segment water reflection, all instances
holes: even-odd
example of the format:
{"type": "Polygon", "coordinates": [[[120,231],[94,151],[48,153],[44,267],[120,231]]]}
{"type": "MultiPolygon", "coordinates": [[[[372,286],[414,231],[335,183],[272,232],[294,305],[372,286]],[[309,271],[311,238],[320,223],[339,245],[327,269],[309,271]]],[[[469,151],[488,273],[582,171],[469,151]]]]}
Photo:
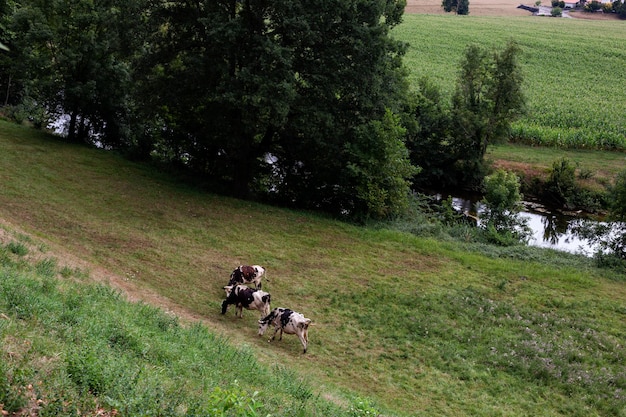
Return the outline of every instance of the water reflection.
{"type": "Polygon", "coordinates": [[[529,219],[528,224],[532,231],[533,235],[528,245],[560,250],[572,253],[579,253],[590,256],[594,253],[596,248],[588,241],[577,236],[572,230],[573,223],[577,218],[557,214],[547,213],[534,213],[525,211],[520,214],[529,219]]]}
{"type": "MultiPolygon", "coordinates": [[[[552,212],[539,204],[528,202],[524,202],[525,209],[519,215],[528,219],[528,225],[532,231],[532,236],[527,244],[534,246],[548,248],[591,256],[596,251],[596,246],[576,235],[573,230],[574,223],[578,220],[578,217],[573,215],[567,215],[557,212],[552,212]]],[[[480,220],[480,214],[482,210],[482,205],[477,199],[457,197],[452,197],[452,203],[453,207],[466,215],[478,217],[480,220]]],[[[442,199],[442,195],[437,195],[437,198],[442,199]]]]}

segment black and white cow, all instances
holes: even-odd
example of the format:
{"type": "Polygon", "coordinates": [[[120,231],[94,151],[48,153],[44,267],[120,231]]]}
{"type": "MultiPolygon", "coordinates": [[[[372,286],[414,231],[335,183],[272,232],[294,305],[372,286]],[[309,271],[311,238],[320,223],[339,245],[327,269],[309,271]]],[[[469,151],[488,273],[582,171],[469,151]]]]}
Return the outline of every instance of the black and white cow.
{"type": "Polygon", "coordinates": [[[239,265],[231,274],[228,284],[229,285],[245,284],[254,283],[255,288],[261,289],[262,285],[261,280],[265,273],[265,269],[258,265],[254,265],[250,266],[246,265],[239,265]]]}
{"type": "Polygon", "coordinates": [[[252,289],[242,285],[230,285],[223,287],[226,293],[226,298],[222,304],[222,314],[226,313],[229,304],[233,304],[236,306],[235,315],[242,318],[243,307],[249,310],[256,310],[260,311],[262,317],[270,313],[270,307],[271,295],[268,293],[258,289],[252,289]]]}
{"type": "Polygon", "coordinates": [[[279,307],[274,309],[266,316],[259,321],[259,336],[262,336],[265,332],[270,324],[274,324],[274,331],[273,336],[267,341],[270,342],[275,339],[276,333],[280,330],[280,335],[279,340],[282,340],[282,336],[283,332],[287,334],[296,334],[299,338],[303,346],[303,353],[307,353],[308,339],[308,328],[311,323],[311,319],[306,318],[301,314],[286,308],[279,307]]]}

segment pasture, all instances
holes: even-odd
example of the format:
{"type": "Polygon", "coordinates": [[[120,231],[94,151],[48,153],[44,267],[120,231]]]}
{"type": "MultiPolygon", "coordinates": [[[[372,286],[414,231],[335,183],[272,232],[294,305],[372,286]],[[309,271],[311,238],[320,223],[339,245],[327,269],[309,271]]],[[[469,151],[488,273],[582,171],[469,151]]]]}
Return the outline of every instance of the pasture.
{"type": "MultiPolygon", "coordinates": [[[[358,398],[366,398],[385,416],[454,416],[624,416],[626,380],[623,342],[626,338],[626,287],[623,273],[597,269],[588,258],[533,248],[503,248],[464,245],[462,236],[437,239],[390,230],[382,226],[358,227],[306,212],[292,211],[214,195],[181,183],[151,167],[130,162],[112,153],[70,144],[41,133],[0,121],[0,214],[2,235],[17,236],[18,242],[34,241],[47,258],[55,258],[61,271],[83,271],[79,276],[117,288],[130,300],[141,300],[177,315],[183,323],[199,323],[219,336],[202,336],[190,349],[206,344],[228,352],[220,338],[244,350],[229,354],[258,371],[257,360],[276,385],[255,385],[256,401],[263,401],[265,390],[289,389],[304,406],[299,412],[291,399],[281,408],[280,396],[268,395],[271,415],[330,415],[309,406],[320,398],[346,408],[358,398]],[[272,294],[272,307],[292,308],[312,320],[307,354],[303,355],[299,339],[292,336],[271,344],[257,335],[257,311],[244,311],[242,319],[220,314],[224,286],[236,265],[258,263],[267,269],[263,289],[272,294]],[[295,375],[284,381],[285,372],[295,375]]],[[[42,326],[41,315],[27,321],[8,308],[3,321],[3,360],[15,364],[11,351],[31,333],[8,331],[16,326],[42,326]]],[[[130,354],[139,360],[160,346],[150,339],[151,332],[105,324],[119,330],[114,342],[130,342],[130,354]],[[146,332],[149,339],[137,339],[146,332]]],[[[223,363],[201,362],[196,350],[184,355],[193,367],[217,378],[195,389],[208,393],[215,387],[240,392],[224,376],[223,363]]],[[[35,363],[52,365],[67,352],[54,353],[54,340],[38,340],[37,352],[48,352],[35,363]]],[[[99,308],[91,309],[65,289],[71,305],[93,315],[95,324],[106,317],[99,308]]],[[[53,283],[21,284],[11,271],[11,288],[56,287],[53,283]]],[[[72,309],[63,311],[61,331],[72,335],[72,309]]],[[[170,372],[156,370],[148,391],[174,382],[158,382],[170,372]]],[[[71,284],[82,285],[73,274],[59,274],[71,284]]],[[[158,399],[159,390],[140,394],[158,399]]],[[[130,375],[123,382],[130,384],[137,375],[130,375]]],[[[249,372],[242,382],[251,387],[249,372]]],[[[89,323],[89,316],[81,316],[80,323],[89,323]]],[[[16,243],[3,241],[4,249],[16,243]]]]}
{"type": "Polygon", "coordinates": [[[461,61],[467,44],[478,44],[488,48],[502,49],[511,38],[521,47],[520,62],[525,79],[523,89],[527,98],[528,110],[526,115],[513,125],[512,138],[525,144],[626,151],[626,114],[623,110],[623,99],[626,95],[626,74],[623,70],[623,64],[626,60],[626,27],[621,20],[590,20],[543,17],[521,16],[502,17],[491,14],[472,16],[472,1],[469,16],[458,16],[450,14],[406,14],[403,22],[392,34],[410,45],[405,61],[413,87],[419,78],[427,77],[436,83],[448,98],[454,89],[461,61]]]}

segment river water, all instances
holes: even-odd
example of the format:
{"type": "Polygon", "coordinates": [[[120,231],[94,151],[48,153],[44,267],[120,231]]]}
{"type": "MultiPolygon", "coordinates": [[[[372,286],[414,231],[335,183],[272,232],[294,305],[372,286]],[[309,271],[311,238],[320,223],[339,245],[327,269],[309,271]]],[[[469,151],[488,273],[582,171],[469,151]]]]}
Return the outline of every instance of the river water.
{"type": "MultiPolygon", "coordinates": [[[[578,217],[574,215],[568,215],[558,212],[551,211],[537,204],[528,202],[524,202],[525,209],[520,212],[520,216],[528,219],[528,225],[532,231],[532,236],[528,243],[529,245],[591,256],[597,249],[586,240],[579,237],[572,231],[572,226],[578,217]]],[[[480,218],[481,207],[481,203],[472,199],[457,197],[452,197],[453,208],[465,214],[480,218]]]]}

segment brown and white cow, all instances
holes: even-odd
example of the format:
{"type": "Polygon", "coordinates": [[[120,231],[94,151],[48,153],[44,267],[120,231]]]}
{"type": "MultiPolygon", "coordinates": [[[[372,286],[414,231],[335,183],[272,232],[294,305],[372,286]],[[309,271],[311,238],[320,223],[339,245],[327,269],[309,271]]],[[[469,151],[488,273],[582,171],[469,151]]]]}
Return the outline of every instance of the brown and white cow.
{"type": "Polygon", "coordinates": [[[252,289],[242,285],[230,285],[223,287],[226,293],[226,298],[222,304],[222,314],[226,313],[229,304],[233,304],[236,306],[235,315],[242,318],[243,307],[249,310],[256,310],[260,311],[262,317],[270,313],[270,307],[271,295],[268,293],[258,289],[252,289]]]}
{"type": "Polygon", "coordinates": [[[261,289],[262,285],[261,280],[265,273],[265,269],[258,265],[254,265],[250,266],[246,265],[239,265],[231,274],[228,284],[229,285],[245,284],[254,283],[255,288],[261,289]]]}
{"type": "Polygon", "coordinates": [[[279,340],[282,340],[282,336],[283,332],[287,334],[296,334],[299,338],[303,346],[303,353],[307,353],[308,339],[308,328],[311,323],[311,319],[306,318],[301,314],[286,308],[279,307],[274,309],[265,317],[259,320],[259,336],[262,336],[265,332],[270,324],[274,324],[274,331],[273,336],[267,341],[270,342],[275,339],[276,333],[280,330],[280,335],[279,340]]]}

